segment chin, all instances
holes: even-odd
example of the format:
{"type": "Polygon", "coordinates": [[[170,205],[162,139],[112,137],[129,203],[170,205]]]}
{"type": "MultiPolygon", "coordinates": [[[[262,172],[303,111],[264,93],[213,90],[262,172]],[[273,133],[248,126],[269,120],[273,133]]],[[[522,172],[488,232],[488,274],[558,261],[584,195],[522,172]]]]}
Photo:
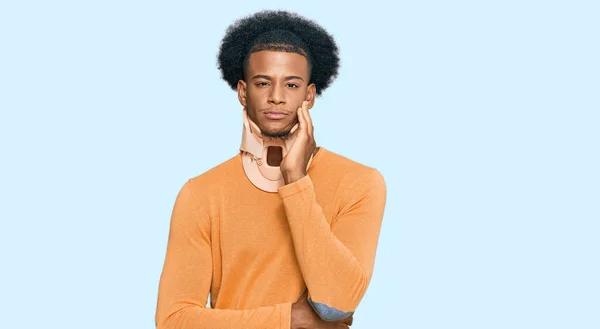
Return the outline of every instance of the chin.
{"type": "Polygon", "coordinates": [[[291,129],[267,129],[269,128],[263,129],[261,128],[262,135],[271,138],[279,139],[283,139],[289,136],[290,134],[291,129]]]}

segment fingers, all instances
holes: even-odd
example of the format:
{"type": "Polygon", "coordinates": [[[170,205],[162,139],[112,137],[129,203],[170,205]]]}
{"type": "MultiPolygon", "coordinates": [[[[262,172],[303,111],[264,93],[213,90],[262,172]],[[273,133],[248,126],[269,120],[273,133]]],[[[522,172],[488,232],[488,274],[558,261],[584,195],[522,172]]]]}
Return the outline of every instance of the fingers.
{"type": "Polygon", "coordinates": [[[350,327],[352,325],[353,321],[353,315],[341,320],[331,321],[321,321],[327,325],[327,328],[338,329],[346,329],[350,327]]]}
{"type": "Polygon", "coordinates": [[[304,111],[307,129],[308,132],[311,137],[313,136],[313,131],[314,129],[311,117],[310,116],[308,107],[309,103],[308,101],[304,101],[303,104],[304,111]]]}
{"type": "Polygon", "coordinates": [[[314,129],[310,115],[308,110],[308,106],[309,102],[307,101],[303,101],[301,107],[297,109],[299,125],[312,139],[314,129]]]}
{"type": "Polygon", "coordinates": [[[307,131],[307,123],[305,119],[304,118],[304,103],[303,101],[303,105],[297,109],[297,114],[299,125],[299,129],[303,131],[307,131]]]}
{"type": "Polygon", "coordinates": [[[353,317],[351,314],[351,316],[347,318],[342,320],[342,324],[347,324],[345,325],[351,326],[353,322],[353,317]]]}

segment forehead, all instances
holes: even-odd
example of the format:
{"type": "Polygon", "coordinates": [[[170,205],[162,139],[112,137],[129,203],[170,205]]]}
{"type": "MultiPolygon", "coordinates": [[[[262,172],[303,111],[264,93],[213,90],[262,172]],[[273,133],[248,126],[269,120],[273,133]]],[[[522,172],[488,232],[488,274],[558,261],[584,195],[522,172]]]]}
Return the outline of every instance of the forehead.
{"type": "Polygon", "coordinates": [[[250,77],[259,74],[273,76],[284,76],[295,75],[307,78],[308,76],[308,62],[306,58],[300,54],[288,52],[276,51],[257,51],[259,52],[252,53],[249,58],[247,72],[250,77]]]}

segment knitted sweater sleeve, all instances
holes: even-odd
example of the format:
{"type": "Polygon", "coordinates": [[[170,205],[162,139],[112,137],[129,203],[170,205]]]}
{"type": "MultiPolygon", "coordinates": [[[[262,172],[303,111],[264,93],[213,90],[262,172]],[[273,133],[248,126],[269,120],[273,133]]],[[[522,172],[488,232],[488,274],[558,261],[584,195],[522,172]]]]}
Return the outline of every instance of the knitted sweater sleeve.
{"type": "Polygon", "coordinates": [[[348,174],[343,181],[338,194],[339,211],[329,224],[324,215],[321,207],[317,202],[314,187],[309,175],[287,185],[280,187],[278,191],[283,201],[292,236],[296,254],[304,279],[309,291],[309,302],[322,319],[330,321],[343,319],[353,314],[365,293],[373,272],[376,249],[386,201],[386,186],[383,177],[375,168],[367,174],[359,177],[354,173],[348,174]]]}

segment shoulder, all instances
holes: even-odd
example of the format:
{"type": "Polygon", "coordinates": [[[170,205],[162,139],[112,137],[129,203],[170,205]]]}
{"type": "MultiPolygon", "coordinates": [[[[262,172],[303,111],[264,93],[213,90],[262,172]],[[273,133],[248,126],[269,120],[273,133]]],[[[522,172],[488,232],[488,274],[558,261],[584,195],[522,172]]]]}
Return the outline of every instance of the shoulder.
{"type": "Polygon", "coordinates": [[[386,181],[378,169],[364,164],[341,155],[334,152],[329,151],[324,159],[323,171],[327,171],[329,175],[319,175],[324,182],[321,184],[332,184],[335,191],[337,208],[336,213],[339,215],[351,212],[360,208],[364,211],[374,214],[384,210],[387,196],[386,181]]]}
{"type": "Polygon", "coordinates": [[[228,159],[198,175],[189,178],[186,183],[194,195],[199,198],[203,197],[207,193],[211,194],[221,187],[227,184],[238,171],[240,164],[239,154],[237,154],[228,159]]]}
{"type": "Polygon", "coordinates": [[[379,185],[385,187],[385,181],[383,176],[379,170],[373,167],[364,164],[332,151],[330,150],[324,150],[323,170],[328,172],[330,177],[337,177],[341,185],[341,188],[360,187],[357,185],[368,185],[366,186],[379,185]]]}

